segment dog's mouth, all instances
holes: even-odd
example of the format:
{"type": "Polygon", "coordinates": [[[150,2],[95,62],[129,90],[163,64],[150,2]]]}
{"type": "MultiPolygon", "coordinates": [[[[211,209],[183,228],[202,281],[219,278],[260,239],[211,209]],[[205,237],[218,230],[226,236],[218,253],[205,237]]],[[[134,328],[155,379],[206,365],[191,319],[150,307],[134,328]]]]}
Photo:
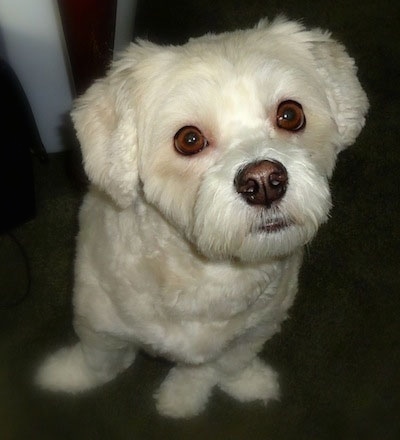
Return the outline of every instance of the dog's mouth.
{"type": "Polygon", "coordinates": [[[276,233],[281,231],[284,229],[288,228],[292,223],[286,219],[270,219],[260,226],[258,229],[259,232],[272,233],[276,233]]]}

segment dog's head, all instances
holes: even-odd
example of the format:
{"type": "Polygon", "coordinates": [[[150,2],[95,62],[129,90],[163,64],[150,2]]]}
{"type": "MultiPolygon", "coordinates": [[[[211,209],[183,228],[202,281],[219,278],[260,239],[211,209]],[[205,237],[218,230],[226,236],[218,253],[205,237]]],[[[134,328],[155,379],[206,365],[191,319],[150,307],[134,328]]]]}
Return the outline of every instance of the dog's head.
{"type": "Polygon", "coordinates": [[[86,172],[93,183],[111,196],[123,210],[138,200],[152,204],[209,258],[238,258],[244,261],[254,261],[287,254],[310,240],[327,217],[331,205],[328,182],[339,151],[354,142],[364,124],[368,104],[366,96],[357,80],[355,64],[342,46],[319,29],[308,31],[297,23],[279,19],[270,24],[264,20],[253,29],[217,35],[207,35],[176,47],[162,47],[146,42],[134,43],[112,67],[106,77],[96,82],[78,101],[72,115],[81,144],[86,172]]]}

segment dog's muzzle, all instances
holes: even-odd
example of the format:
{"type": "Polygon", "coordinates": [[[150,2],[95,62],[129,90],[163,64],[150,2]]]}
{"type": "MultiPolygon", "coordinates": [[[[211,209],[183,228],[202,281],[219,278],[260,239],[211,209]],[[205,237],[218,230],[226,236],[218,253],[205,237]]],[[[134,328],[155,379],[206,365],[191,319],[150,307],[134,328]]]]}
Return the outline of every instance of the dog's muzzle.
{"type": "Polygon", "coordinates": [[[278,202],[284,195],[286,191],[288,180],[288,174],[286,169],[279,161],[261,160],[262,161],[251,162],[239,170],[234,180],[234,184],[237,192],[241,195],[246,202],[251,205],[261,205],[269,208],[274,202],[278,202]]]}

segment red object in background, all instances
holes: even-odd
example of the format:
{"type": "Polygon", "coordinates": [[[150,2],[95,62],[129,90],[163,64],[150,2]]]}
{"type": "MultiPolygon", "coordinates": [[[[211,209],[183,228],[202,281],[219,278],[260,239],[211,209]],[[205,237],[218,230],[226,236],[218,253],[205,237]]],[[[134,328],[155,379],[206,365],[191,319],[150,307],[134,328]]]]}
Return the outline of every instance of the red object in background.
{"type": "Polygon", "coordinates": [[[78,95],[83,93],[90,84],[97,78],[103,76],[112,58],[115,28],[117,0],[58,0],[59,8],[75,86],[76,91],[78,95]]]}

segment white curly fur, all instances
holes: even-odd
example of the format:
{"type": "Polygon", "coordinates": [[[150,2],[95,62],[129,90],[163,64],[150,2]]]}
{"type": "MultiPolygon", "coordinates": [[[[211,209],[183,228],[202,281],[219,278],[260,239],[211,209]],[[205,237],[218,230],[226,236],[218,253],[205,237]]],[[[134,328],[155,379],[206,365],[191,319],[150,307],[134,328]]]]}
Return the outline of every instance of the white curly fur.
{"type": "Polygon", "coordinates": [[[49,357],[38,372],[37,382],[49,389],[76,392],[107,382],[133,362],[137,350],[141,348],[177,362],[156,394],[157,407],[162,414],[173,417],[189,417],[203,410],[214,385],[241,401],[258,399],[264,401],[278,397],[277,375],[257,357],[265,341],[277,331],[294,299],[303,246],[310,241],[328,215],[331,203],[328,183],[339,151],[354,141],[363,125],[368,102],[356,76],[355,64],[340,44],[318,29],[309,31],[297,23],[280,19],[269,24],[265,19],[252,29],[193,39],[183,46],[162,47],[143,41],[131,45],[110,70],[106,77],[98,81],[78,100],[72,115],[82,149],[85,168],[92,184],[80,211],[80,232],[78,237],[74,299],[75,317],[74,323],[80,342],[73,347],[63,349],[49,357]],[[288,172],[288,186],[282,199],[267,207],[249,205],[235,189],[234,178],[242,166],[259,160],[280,161],[288,172]],[[174,150],[173,135],[183,126],[197,126],[208,139],[208,146],[195,156],[182,156],[174,150]],[[301,103],[306,117],[306,127],[298,132],[288,132],[276,126],[276,110],[279,103],[289,99],[301,103]],[[274,232],[262,227],[279,220],[288,225],[274,232]]]}

